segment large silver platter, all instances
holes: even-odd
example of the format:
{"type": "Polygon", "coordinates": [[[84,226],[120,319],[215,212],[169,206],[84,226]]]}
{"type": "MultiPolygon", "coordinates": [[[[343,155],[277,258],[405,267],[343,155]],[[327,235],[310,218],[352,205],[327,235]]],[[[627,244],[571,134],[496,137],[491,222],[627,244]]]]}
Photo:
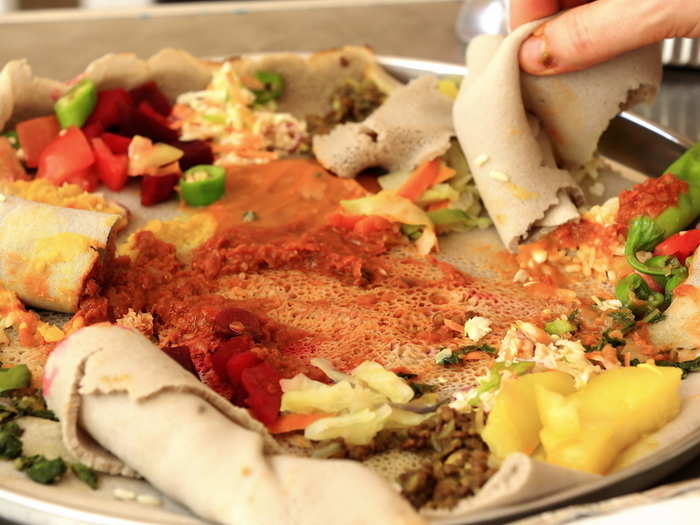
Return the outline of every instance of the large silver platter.
{"type": "MultiPolygon", "coordinates": [[[[114,487],[125,488],[137,494],[158,494],[144,482],[105,477],[100,490],[94,493],[79,483],[50,487],[34,484],[16,473],[9,462],[0,462],[0,523],[17,523],[37,525],[65,525],[72,524],[111,525],[202,524],[201,520],[195,518],[179,505],[162,496],[163,506],[153,507],[131,501],[116,501],[113,496],[114,487]]],[[[590,483],[544,497],[531,502],[476,512],[466,520],[446,520],[439,523],[500,523],[567,504],[599,500],[648,488],[700,454],[700,427],[677,443],[671,450],[663,449],[649,456],[630,467],[590,483]]],[[[601,142],[600,151],[606,157],[634,171],[655,177],[692,143],[688,139],[631,113],[625,113],[614,120],[601,142]]],[[[387,70],[402,80],[408,80],[421,74],[464,75],[464,67],[447,63],[385,56],[379,59],[387,70]]]]}

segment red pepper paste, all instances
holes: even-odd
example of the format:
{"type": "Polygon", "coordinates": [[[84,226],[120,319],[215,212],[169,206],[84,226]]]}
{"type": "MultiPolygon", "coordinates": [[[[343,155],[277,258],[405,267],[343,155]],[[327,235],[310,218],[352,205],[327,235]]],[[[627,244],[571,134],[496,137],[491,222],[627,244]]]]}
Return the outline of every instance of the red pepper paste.
{"type": "Polygon", "coordinates": [[[680,194],[688,192],[688,183],[678,178],[670,172],[658,178],[651,178],[621,193],[619,197],[619,208],[616,220],[616,227],[620,233],[626,234],[629,223],[633,218],[642,215],[647,215],[653,219],[666,209],[677,204],[680,194]]]}

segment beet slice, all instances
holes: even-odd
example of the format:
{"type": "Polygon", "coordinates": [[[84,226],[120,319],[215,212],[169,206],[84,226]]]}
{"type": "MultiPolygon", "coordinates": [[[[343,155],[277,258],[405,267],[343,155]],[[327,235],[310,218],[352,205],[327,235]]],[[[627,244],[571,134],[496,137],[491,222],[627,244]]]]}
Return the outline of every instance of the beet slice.
{"type": "Polygon", "coordinates": [[[178,183],[180,178],[180,174],[164,175],[154,176],[144,175],[141,182],[140,193],[141,204],[144,206],[151,206],[167,200],[174,192],[175,187],[178,183]]]}
{"type": "Polygon", "coordinates": [[[172,110],[172,105],[166,96],[162,92],[157,85],[155,81],[150,81],[130,90],[129,93],[133,100],[135,107],[146,101],[156,112],[163,116],[169,116],[172,110]]]}
{"type": "Polygon", "coordinates": [[[176,140],[169,143],[169,144],[183,151],[183,156],[179,160],[180,166],[183,172],[195,165],[200,165],[213,164],[214,160],[214,156],[210,144],[202,140],[184,141],[176,140]]]}
{"type": "Polygon", "coordinates": [[[143,101],[134,109],[132,108],[124,117],[119,127],[121,134],[129,136],[140,135],[151,139],[155,142],[163,142],[167,143],[175,141],[179,138],[179,131],[170,128],[167,119],[152,108],[148,102],[143,101]]]}

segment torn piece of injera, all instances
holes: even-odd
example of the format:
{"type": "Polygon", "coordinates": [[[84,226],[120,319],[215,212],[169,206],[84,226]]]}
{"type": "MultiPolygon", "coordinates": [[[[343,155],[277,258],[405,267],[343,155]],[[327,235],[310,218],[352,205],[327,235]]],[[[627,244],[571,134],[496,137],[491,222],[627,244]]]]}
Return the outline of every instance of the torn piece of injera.
{"type": "Polygon", "coordinates": [[[424,76],[413,80],[407,85],[393,91],[383,104],[361,123],[348,123],[336,126],[329,134],[314,137],[313,150],[316,157],[326,168],[341,177],[353,177],[366,168],[381,167],[389,171],[411,171],[420,164],[445,153],[450,145],[450,139],[454,134],[451,114],[452,100],[437,90],[437,79],[432,76],[424,76]]]}
{"type": "Polygon", "coordinates": [[[484,35],[471,42],[467,54],[468,74],[465,78],[453,111],[455,128],[485,205],[505,246],[512,250],[543,227],[555,227],[577,217],[576,205],[581,203],[581,192],[569,173],[557,166],[577,167],[590,160],[597,147],[598,140],[610,121],[629,101],[654,92],[660,81],[660,63],[656,48],[646,48],[626,54],[607,63],[580,72],[537,78],[521,73],[518,60],[519,45],[542,23],[537,21],[521,27],[507,37],[484,35]]]}

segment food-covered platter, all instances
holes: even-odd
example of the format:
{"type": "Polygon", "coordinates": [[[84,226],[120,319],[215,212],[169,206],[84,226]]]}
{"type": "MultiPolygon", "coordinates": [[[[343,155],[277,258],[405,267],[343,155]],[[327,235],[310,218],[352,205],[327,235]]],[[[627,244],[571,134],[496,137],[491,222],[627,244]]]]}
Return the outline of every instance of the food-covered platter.
{"type": "MultiPolygon", "coordinates": [[[[27,480],[10,463],[2,462],[0,468],[3,473],[0,489],[3,517],[21,523],[87,523],[91,524],[164,523],[202,523],[193,514],[144,481],[113,476],[102,476],[99,490],[90,491],[76,479],[70,478],[55,486],[38,485],[27,480]]],[[[478,506],[469,512],[425,514],[432,523],[485,523],[506,521],[570,503],[598,500],[647,488],[692,459],[700,452],[700,431],[690,413],[696,408],[700,382],[693,375],[682,384],[680,394],[683,404],[681,416],[653,437],[649,450],[640,452],[641,458],[604,476],[578,477],[560,482],[556,490],[540,487],[529,497],[515,495],[496,504],[478,506]]],[[[599,143],[599,152],[608,164],[598,170],[595,181],[596,189],[585,188],[589,202],[599,203],[649,176],[658,176],[692,145],[687,139],[630,113],[624,113],[614,119],[599,143]]],[[[441,239],[438,258],[473,276],[480,277],[496,274],[503,249],[501,238],[509,245],[528,236],[530,225],[516,225],[514,234],[499,230],[500,239],[494,227],[451,233],[441,239]]],[[[391,75],[404,83],[425,75],[460,79],[467,70],[459,65],[397,57],[378,57],[378,63],[391,75]]],[[[106,190],[105,194],[130,210],[129,227],[121,234],[125,236],[154,219],[168,219],[179,212],[175,202],[148,209],[139,207],[137,189],[130,188],[119,193],[106,190]]],[[[92,459],[99,470],[130,475],[134,473],[129,462],[122,463],[99,450],[92,459]]],[[[559,473],[532,469],[527,487],[545,484],[558,477],[559,473]]],[[[223,413],[228,411],[202,387],[189,385],[186,389],[211,402],[223,413]]],[[[66,382],[58,368],[48,368],[49,383],[44,381],[44,394],[53,388],[50,381],[66,382]]],[[[68,312],[75,311],[75,307],[52,301],[44,307],[68,312]]],[[[160,452],[155,448],[139,453],[140,461],[149,461],[160,452]]],[[[89,336],[84,342],[73,336],[75,351],[94,343],[89,336]]],[[[141,343],[125,340],[119,343],[127,354],[141,343]]],[[[506,472],[501,472],[499,480],[506,491],[511,490],[506,472]]],[[[235,421],[246,419],[233,409],[229,418],[235,421]]],[[[182,451],[184,463],[197,451],[182,451]]],[[[56,322],[55,314],[43,314],[43,319],[56,322]]],[[[340,173],[347,166],[339,162],[334,170],[340,173]]],[[[72,415],[59,409],[61,420],[72,415]]],[[[259,430],[257,421],[252,421],[250,428],[259,430]]],[[[505,177],[504,173],[496,172],[495,180],[505,177]]],[[[494,351],[489,345],[483,345],[488,353],[494,351]]],[[[54,401],[54,407],[63,407],[62,402],[54,401]]],[[[331,150],[329,164],[336,160],[331,150]]],[[[399,523],[414,523],[407,517],[399,523]]],[[[418,231],[418,240],[426,234],[418,231]]],[[[450,381],[438,376],[443,384],[450,381]]],[[[515,194],[525,194],[519,187],[515,194]]],[[[499,491],[492,486],[490,494],[499,491]]],[[[25,295],[33,292],[21,290],[25,295]]]]}

